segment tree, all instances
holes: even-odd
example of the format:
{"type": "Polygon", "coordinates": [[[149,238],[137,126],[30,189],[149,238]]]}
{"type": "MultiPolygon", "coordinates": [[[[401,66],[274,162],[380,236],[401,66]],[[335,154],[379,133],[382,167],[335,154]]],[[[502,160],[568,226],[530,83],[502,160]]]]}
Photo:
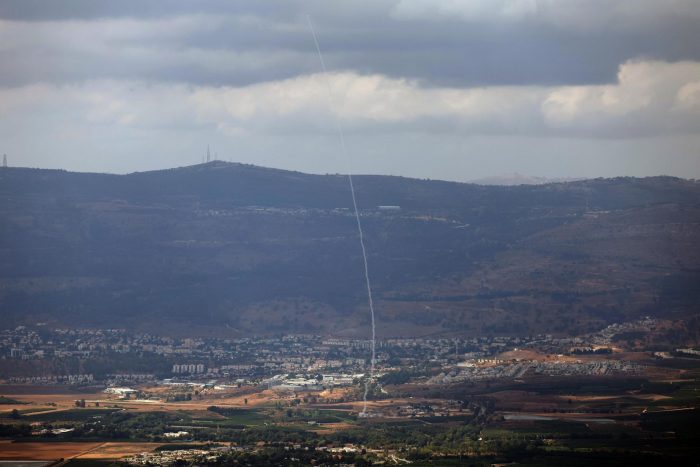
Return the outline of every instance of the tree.
{"type": "Polygon", "coordinates": [[[248,399],[246,398],[244,398],[244,405],[247,405],[248,403],[248,399]]]}
{"type": "Polygon", "coordinates": [[[21,415],[17,409],[14,409],[11,411],[10,418],[16,420],[21,418],[21,415]]]}

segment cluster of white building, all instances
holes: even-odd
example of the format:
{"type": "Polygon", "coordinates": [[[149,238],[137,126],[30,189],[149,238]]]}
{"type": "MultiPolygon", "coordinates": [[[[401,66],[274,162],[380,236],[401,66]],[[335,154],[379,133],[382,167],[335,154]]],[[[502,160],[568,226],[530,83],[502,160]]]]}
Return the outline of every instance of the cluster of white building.
{"type": "Polygon", "coordinates": [[[205,365],[200,363],[198,364],[191,363],[187,364],[174,364],[172,368],[172,373],[179,374],[201,374],[205,372],[205,365]]]}
{"type": "Polygon", "coordinates": [[[278,374],[262,382],[272,388],[298,390],[321,390],[327,388],[341,386],[348,386],[354,384],[355,381],[364,377],[364,374],[335,374],[311,375],[297,375],[278,374]]]}
{"type": "Polygon", "coordinates": [[[9,383],[22,384],[80,384],[91,383],[95,380],[92,374],[74,374],[72,375],[44,376],[18,377],[13,377],[9,378],[9,383]]]}
{"type": "Polygon", "coordinates": [[[223,448],[195,449],[172,450],[149,452],[144,452],[122,460],[130,465],[147,465],[168,466],[177,463],[185,462],[189,465],[193,464],[198,465],[217,462],[219,453],[229,451],[229,447],[223,448]]]}
{"type": "Polygon", "coordinates": [[[464,362],[451,371],[442,373],[429,379],[428,384],[448,384],[463,381],[478,381],[504,378],[517,379],[529,374],[557,376],[599,376],[620,373],[637,373],[641,371],[641,367],[634,363],[626,361],[610,360],[601,360],[592,362],[550,362],[528,361],[512,363],[498,362],[494,365],[484,365],[468,362],[464,362]]]}
{"type": "Polygon", "coordinates": [[[104,390],[105,393],[118,395],[121,398],[127,398],[133,395],[138,395],[139,391],[138,390],[126,387],[109,387],[104,390]]]}

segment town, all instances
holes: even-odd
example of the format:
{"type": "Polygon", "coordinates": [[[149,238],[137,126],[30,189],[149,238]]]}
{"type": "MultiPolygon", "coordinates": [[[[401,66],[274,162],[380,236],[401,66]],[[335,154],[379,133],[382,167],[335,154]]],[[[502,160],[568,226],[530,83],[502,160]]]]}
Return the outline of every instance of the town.
{"type": "Polygon", "coordinates": [[[646,318],[611,325],[583,336],[487,336],[476,338],[382,339],[376,341],[376,361],[371,375],[371,341],[315,335],[264,336],[228,339],[160,336],[117,329],[53,329],[46,325],[22,326],[0,332],[0,428],[10,440],[0,447],[11,458],[14,446],[31,442],[40,459],[54,458],[58,446],[67,457],[89,460],[118,459],[129,464],[158,465],[213,463],[301,464],[322,461],[329,464],[414,463],[437,456],[469,457],[491,463],[524,455],[537,456],[553,447],[571,456],[577,455],[581,435],[593,449],[611,444],[621,432],[629,440],[658,439],[657,452],[665,452],[669,440],[682,447],[682,433],[672,431],[696,418],[698,348],[661,345],[655,337],[679,332],[684,322],[646,318]]]}
{"type": "MultiPolygon", "coordinates": [[[[370,340],[334,338],[311,335],[293,335],[278,337],[255,337],[234,339],[178,338],[132,333],[117,329],[47,329],[43,326],[32,328],[22,326],[0,332],[0,377],[13,384],[57,384],[80,385],[101,383],[110,386],[125,384],[195,382],[206,384],[261,384],[286,387],[319,387],[331,385],[350,385],[364,377],[370,362],[370,340]],[[140,371],[133,371],[135,360],[140,371]]],[[[612,352],[612,340],[615,335],[654,328],[659,322],[649,317],[635,322],[611,325],[592,335],[577,337],[536,336],[531,338],[515,337],[489,337],[462,339],[387,339],[377,341],[376,368],[378,376],[400,373],[429,384],[444,384],[458,381],[519,378],[528,373],[558,375],[592,375],[642,372],[639,364],[617,359],[582,360],[578,357],[594,355],[604,357],[612,352]],[[532,358],[516,353],[527,349],[549,355],[547,359],[532,358]],[[495,357],[508,352],[514,353],[509,358],[495,357]]],[[[676,349],[687,353],[693,349],[676,349]]]]}

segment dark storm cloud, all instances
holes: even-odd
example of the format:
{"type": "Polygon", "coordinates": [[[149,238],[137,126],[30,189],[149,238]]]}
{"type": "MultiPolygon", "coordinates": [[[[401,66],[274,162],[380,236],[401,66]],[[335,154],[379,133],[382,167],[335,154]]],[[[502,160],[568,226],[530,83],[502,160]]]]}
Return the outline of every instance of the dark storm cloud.
{"type": "Polygon", "coordinates": [[[619,65],[629,59],[642,58],[670,61],[700,59],[700,31],[696,18],[670,14],[634,27],[609,23],[593,30],[566,27],[529,18],[505,23],[488,18],[443,18],[439,21],[418,16],[401,19],[394,14],[397,1],[349,2],[249,1],[121,1],[67,0],[60,2],[21,0],[0,2],[0,19],[30,22],[18,34],[35,34],[34,40],[0,47],[0,60],[7,65],[0,82],[11,86],[36,81],[65,82],[93,79],[136,79],[214,85],[241,85],[286,78],[319,70],[304,15],[311,14],[318,30],[329,67],[333,70],[350,70],[418,80],[425,86],[554,85],[605,83],[614,82],[619,65]],[[148,24],[189,17],[202,19],[194,26],[148,34],[148,24]],[[71,40],[70,31],[57,36],[54,22],[69,23],[78,35],[83,27],[101,48],[71,40]],[[105,36],[98,25],[103,22],[111,23],[112,33],[105,36]],[[131,22],[144,23],[138,31],[130,31],[131,22]],[[206,57],[193,58],[194,52],[203,52],[206,57]]]}
{"type": "Polygon", "coordinates": [[[202,13],[236,13],[240,14],[251,13],[270,15],[276,15],[290,9],[285,1],[267,1],[191,0],[71,0],[54,1],[38,0],[3,0],[0,4],[0,17],[7,19],[29,21],[64,20],[86,20],[102,18],[121,18],[125,17],[140,18],[155,18],[167,16],[202,13]]]}

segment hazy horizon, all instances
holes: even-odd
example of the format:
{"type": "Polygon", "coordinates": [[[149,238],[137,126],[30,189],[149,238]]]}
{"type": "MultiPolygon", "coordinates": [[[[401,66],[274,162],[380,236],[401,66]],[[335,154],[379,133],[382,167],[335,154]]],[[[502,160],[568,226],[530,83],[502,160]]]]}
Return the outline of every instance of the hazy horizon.
{"type": "MultiPolygon", "coordinates": [[[[462,183],[473,183],[491,185],[508,185],[570,182],[595,179],[597,178],[610,179],[622,177],[644,178],[653,177],[672,177],[692,181],[697,179],[693,177],[661,173],[649,175],[617,175],[593,177],[549,177],[517,172],[507,172],[470,179],[437,178],[421,176],[416,176],[401,174],[352,172],[352,175],[361,176],[367,175],[404,177],[414,179],[421,179],[462,183]]],[[[60,167],[43,167],[19,166],[8,164],[8,168],[47,170],[55,170],[88,174],[121,175],[182,169],[207,164],[206,160],[190,164],[122,172],[91,170],[73,170],[60,167]]],[[[250,165],[266,169],[289,171],[315,175],[347,175],[347,172],[318,172],[301,170],[230,160],[216,159],[212,158],[211,163],[218,162],[233,164],[250,165]]]]}

